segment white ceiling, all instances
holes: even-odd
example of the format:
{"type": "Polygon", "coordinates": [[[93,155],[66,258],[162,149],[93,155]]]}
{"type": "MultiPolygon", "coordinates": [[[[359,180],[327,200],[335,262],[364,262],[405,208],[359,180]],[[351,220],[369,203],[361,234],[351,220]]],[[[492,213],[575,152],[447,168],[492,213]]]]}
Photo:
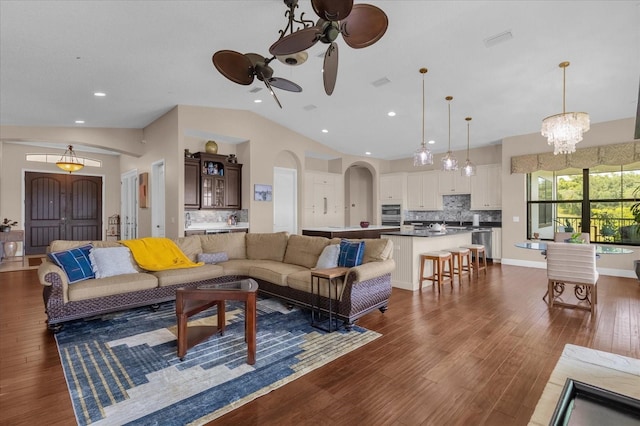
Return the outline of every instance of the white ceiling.
{"type": "MultiPolygon", "coordinates": [[[[426,139],[435,139],[434,152],[446,152],[448,135],[446,95],[452,95],[452,150],[466,149],[466,116],[472,116],[471,148],[500,142],[503,137],[538,132],[543,117],[562,112],[562,72],[557,64],[568,59],[566,99],[568,111],[589,111],[593,123],[636,116],[640,65],[640,1],[368,1],[387,12],[390,28],[379,42],[362,50],[351,49],[338,37],[340,60],[336,87],[332,97],[324,94],[321,73],[324,45],[320,42],[310,49],[308,62],[295,68],[273,60],[274,75],[294,81],[303,87],[303,93],[276,91],[284,109],[279,109],[259,80],[248,86],[236,85],[219,74],[210,61],[213,52],[223,49],[266,55],[285,23],[283,0],[153,1],[0,1],[0,124],[5,125],[73,126],[76,119],[86,120],[86,127],[142,128],[178,104],[250,110],[344,153],[391,159],[410,156],[422,140],[422,83],[419,67],[428,67],[426,78],[426,139]],[[486,48],[484,40],[509,30],[513,39],[486,48]],[[376,88],[371,83],[385,77],[391,82],[376,88]],[[106,91],[106,98],[94,98],[94,91],[106,91]],[[398,114],[392,118],[386,115],[391,109],[398,114]],[[264,88],[256,94],[250,93],[253,88],[264,88]]],[[[306,18],[317,19],[308,0],[300,0],[299,10],[306,18]]]]}

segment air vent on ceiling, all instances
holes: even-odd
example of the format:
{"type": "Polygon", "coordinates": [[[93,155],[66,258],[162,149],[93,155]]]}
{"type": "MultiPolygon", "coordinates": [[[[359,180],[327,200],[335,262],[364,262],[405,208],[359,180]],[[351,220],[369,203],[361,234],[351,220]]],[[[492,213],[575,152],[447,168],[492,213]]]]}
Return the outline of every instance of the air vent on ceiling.
{"type": "Polygon", "coordinates": [[[255,87],[253,88],[248,92],[252,93],[256,93],[262,90],[262,88],[260,87],[255,87]]]}
{"type": "Polygon", "coordinates": [[[317,108],[318,107],[312,104],[310,104],[305,106],[302,108],[306,111],[310,111],[313,110],[317,108]]]}
{"type": "Polygon", "coordinates": [[[371,84],[375,87],[379,87],[386,84],[390,83],[390,80],[386,77],[382,77],[384,78],[381,78],[372,82],[371,84]]]}
{"type": "Polygon", "coordinates": [[[487,48],[492,47],[498,44],[509,40],[513,38],[513,33],[512,35],[511,30],[508,30],[503,32],[489,37],[484,40],[484,43],[487,48]]]}

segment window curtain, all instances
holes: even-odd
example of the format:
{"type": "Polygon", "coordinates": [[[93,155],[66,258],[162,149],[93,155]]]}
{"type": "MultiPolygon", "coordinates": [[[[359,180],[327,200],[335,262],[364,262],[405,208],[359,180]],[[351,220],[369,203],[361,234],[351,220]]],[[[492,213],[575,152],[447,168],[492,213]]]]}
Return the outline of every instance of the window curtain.
{"type": "Polygon", "coordinates": [[[517,156],[511,158],[511,173],[531,173],[539,170],[552,171],[557,171],[569,168],[585,169],[600,165],[624,165],[640,161],[640,142],[629,142],[619,144],[607,145],[596,147],[578,148],[574,154],[556,155],[551,152],[536,154],[517,156]]]}

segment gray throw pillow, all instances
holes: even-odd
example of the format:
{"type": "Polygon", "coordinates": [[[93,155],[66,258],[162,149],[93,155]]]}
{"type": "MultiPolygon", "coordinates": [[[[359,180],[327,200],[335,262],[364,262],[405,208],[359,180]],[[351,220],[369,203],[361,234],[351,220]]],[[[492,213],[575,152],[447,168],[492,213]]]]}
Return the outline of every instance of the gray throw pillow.
{"type": "Polygon", "coordinates": [[[203,262],[206,264],[215,264],[221,262],[228,261],[228,256],[226,252],[216,252],[214,253],[199,253],[197,257],[197,262],[203,262]]]}
{"type": "Polygon", "coordinates": [[[340,252],[340,244],[332,244],[325,247],[320,255],[316,264],[316,269],[327,269],[334,268],[338,266],[338,259],[340,252]]]}

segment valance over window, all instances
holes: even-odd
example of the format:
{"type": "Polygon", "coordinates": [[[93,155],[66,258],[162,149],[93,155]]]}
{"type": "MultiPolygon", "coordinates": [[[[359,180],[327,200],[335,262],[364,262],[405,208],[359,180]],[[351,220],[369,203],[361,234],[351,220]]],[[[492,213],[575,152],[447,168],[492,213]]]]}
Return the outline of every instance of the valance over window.
{"type": "Polygon", "coordinates": [[[552,171],[557,171],[572,168],[582,169],[594,167],[600,165],[616,165],[621,166],[640,161],[640,142],[630,142],[624,143],[585,148],[578,148],[574,154],[555,155],[551,152],[518,156],[511,157],[511,173],[531,173],[539,170],[552,171]]]}

